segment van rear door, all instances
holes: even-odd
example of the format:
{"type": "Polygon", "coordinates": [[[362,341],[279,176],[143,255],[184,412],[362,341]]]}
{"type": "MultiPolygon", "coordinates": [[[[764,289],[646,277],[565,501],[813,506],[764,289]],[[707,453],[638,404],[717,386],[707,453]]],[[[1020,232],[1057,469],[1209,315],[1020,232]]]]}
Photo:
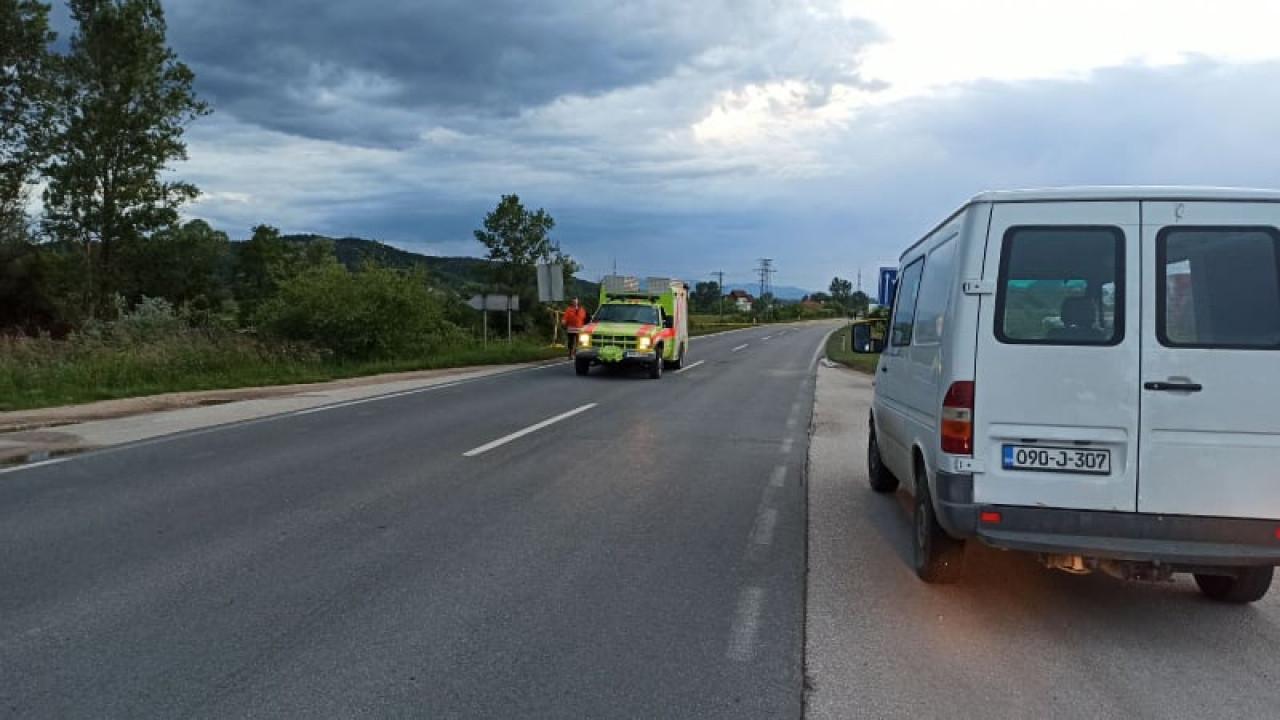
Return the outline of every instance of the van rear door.
{"type": "Polygon", "coordinates": [[[978,503],[1117,511],[1135,511],[1139,386],[1139,205],[1138,201],[999,203],[992,206],[983,273],[984,286],[994,287],[994,294],[981,297],[975,371],[975,456],[974,497],[978,503]]]}
{"type": "Polygon", "coordinates": [[[1143,209],[1144,301],[1139,512],[1247,518],[1280,518],[1280,229],[1280,204],[1228,202],[1144,202],[1143,209]]]}

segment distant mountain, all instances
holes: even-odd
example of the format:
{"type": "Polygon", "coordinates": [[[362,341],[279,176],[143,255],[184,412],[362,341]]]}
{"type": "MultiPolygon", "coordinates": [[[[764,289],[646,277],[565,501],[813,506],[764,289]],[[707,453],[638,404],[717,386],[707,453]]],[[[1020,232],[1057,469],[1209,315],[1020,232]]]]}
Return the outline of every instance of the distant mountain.
{"type": "MultiPolygon", "coordinates": [[[[285,240],[304,243],[320,240],[328,240],[334,243],[337,260],[350,269],[356,269],[370,261],[382,266],[401,269],[425,268],[430,277],[464,297],[487,290],[493,262],[482,258],[437,256],[424,255],[401,249],[378,241],[355,237],[333,238],[309,234],[284,236],[285,240]]],[[[568,296],[593,297],[600,293],[598,284],[575,278],[573,286],[565,289],[568,296]]]]}
{"type": "MultiPolygon", "coordinates": [[[[776,298],[780,300],[799,300],[815,291],[792,286],[774,286],[773,291],[776,298]]],[[[754,297],[759,291],[759,282],[746,281],[738,283],[726,281],[726,290],[741,289],[746,291],[754,297]]]]}

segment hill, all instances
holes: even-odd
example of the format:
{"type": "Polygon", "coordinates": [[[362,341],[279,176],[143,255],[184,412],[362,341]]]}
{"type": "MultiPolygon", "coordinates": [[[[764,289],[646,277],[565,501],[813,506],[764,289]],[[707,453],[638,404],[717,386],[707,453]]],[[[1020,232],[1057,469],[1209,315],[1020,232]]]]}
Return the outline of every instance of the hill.
{"type": "MultiPolygon", "coordinates": [[[[493,262],[482,258],[459,256],[433,256],[416,253],[373,240],[354,237],[332,238],[316,235],[288,235],[283,238],[293,242],[305,243],[320,240],[328,240],[334,243],[336,256],[341,263],[350,269],[357,269],[366,262],[371,261],[383,266],[399,269],[425,268],[429,275],[443,286],[466,298],[487,288],[493,262]]],[[[567,295],[575,295],[586,298],[596,296],[599,291],[599,285],[575,277],[573,286],[566,289],[567,295]]]]}

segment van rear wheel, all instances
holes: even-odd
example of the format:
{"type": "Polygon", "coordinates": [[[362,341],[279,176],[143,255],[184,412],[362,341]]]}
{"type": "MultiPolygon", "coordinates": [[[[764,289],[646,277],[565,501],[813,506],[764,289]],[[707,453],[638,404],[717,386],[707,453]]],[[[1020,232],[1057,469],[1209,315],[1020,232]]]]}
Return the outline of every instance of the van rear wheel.
{"type": "Polygon", "coordinates": [[[878,445],[874,424],[869,429],[867,453],[867,467],[869,484],[872,490],[879,493],[893,493],[899,488],[899,480],[883,464],[878,445]]]}
{"type": "Polygon", "coordinates": [[[913,557],[916,574],[921,580],[931,584],[945,584],[957,582],[962,575],[964,542],[951,537],[938,523],[928,488],[928,483],[924,468],[920,467],[917,472],[913,519],[913,557]]]}
{"type": "Polygon", "coordinates": [[[1273,580],[1274,568],[1268,566],[1243,568],[1235,576],[1210,575],[1195,573],[1194,578],[1201,592],[1209,598],[1222,602],[1242,604],[1258,601],[1267,593],[1273,580]]]}
{"type": "Polygon", "coordinates": [[[671,361],[665,361],[665,368],[669,370],[679,370],[683,365],[683,361],[686,350],[685,348],[681,348],[676,358],[671,361]]]}

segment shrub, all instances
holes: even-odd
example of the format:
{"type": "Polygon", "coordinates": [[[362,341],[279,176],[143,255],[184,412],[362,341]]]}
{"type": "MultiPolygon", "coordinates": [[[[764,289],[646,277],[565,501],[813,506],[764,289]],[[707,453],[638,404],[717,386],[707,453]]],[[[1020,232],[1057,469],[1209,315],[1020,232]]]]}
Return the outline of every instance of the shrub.
{"type": "Polygon", "coordinates": [[[342,359],[388,358],[427,353],[445,346],[465,341],[461,331],[445,319],[443,304],[427,287],[423,276],[373,266],[353,274],[335,263],[309,269],[282,283],[278,294],[261,308],[256,319],[263,332],[279,339],[309,343],[329,350],[342,359]]]}

